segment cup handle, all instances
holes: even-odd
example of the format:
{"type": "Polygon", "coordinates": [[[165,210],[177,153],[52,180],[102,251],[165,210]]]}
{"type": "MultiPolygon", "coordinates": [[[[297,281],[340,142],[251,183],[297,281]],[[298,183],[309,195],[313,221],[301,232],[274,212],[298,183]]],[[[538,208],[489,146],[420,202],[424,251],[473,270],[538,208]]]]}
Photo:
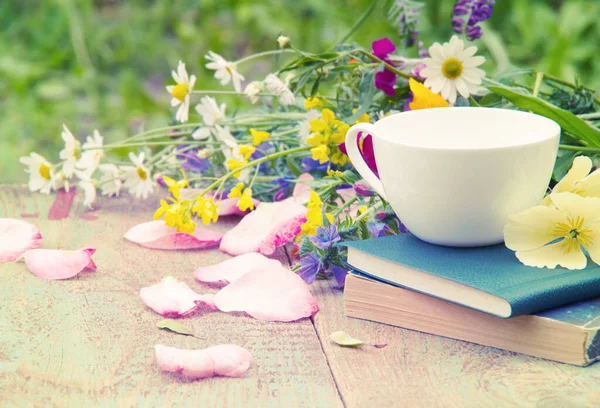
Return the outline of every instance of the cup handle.
{"type": "Polygon", "coordinates": [[[371,134],[374,138],[375,134],[375,125],[368,123],[359,123],[352,126],[348,131],[345,138],[345,144],[347,153],[352,163],[358,172],[373,189],[379,195],[385,200],[387,200],[382,184],[378,177],[373,173],[366,163],[362,156],[358,147],[358,135],[361,131],[364,134],[371,134]]]}

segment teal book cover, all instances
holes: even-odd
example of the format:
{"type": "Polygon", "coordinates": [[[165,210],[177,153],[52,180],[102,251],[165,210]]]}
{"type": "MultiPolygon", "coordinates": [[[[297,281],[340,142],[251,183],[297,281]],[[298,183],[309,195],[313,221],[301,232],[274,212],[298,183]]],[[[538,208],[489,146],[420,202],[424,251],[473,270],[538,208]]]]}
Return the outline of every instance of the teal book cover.
{"type": "Polygon", "coordinates": [[[574,303],[600,297],[600,267],[590,261],[585,269],[578,270],[538,268],[526,266],[520,263],[513,252],[501,244],[492,246],[473,248],[457,248],[434,245],[420,240],[411,234],[407,233],[360,241],[344,242],[349,249],[348,267],[375,279],[410,289],[503,317],[532,314],[574,303]],[[481,296],[479,304],[490,304],[499,299],[507,304],[506,311],[501,313],[474,306],[466,301],[474,293],[479,293],[490,297],[481,296]],[[431,275],[432,279],[420,279],[420,285],[414,284],[413,275],[431,275]],[[443,280],[460,284],[454,286],[437,284],[443,280]],[[377,259],[385,261],[381,264],[377,259]]]}

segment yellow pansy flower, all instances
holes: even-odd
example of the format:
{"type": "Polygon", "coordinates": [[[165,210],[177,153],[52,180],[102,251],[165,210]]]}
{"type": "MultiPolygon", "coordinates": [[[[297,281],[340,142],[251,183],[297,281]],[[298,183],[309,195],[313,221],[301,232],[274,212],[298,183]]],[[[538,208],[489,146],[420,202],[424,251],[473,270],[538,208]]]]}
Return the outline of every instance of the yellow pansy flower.
{"type": "Polygon", "coordinates": [[[583,248],[595,263],[600,264],[600,198],[594,197],[583,197],[577,194],[569,192],[550,194],[553,206],[538,205],[519,214],[511,216],[504,230],[504,235],[506,246],[515,251],[518,259],[524,264],[529,266],[554,268],[558,265],[570,269],[584,269],[588,263],[583,248]]]}
{"type": "Polygon", "coordinates": [[[254,146],[257,146],[266,141],[270,139],[271,135],[269,132],[263,131],[259,131],[252,128],[251,127],[250,132],[253,138],[253,142],[252,142],[254,146]]]}
{"type": "MultiPolygon", "coordinates": [[[[552,193],[569,192],[585,197],[600,197],[600,169],[596,170],[590,174],[593,164],[591,159],[586,156],[579,156],[574,159],[571,169],[568,172],[553,188],[552,193]]],[[[542,201],[541,205],[551,205],[552,201],[549,194],[542,201]]]]}
{"type": "Polygon", "coordinates": [[[449,105],[447,101],[440,95],[433,92],[421,83],[411,78],[409,81],[409,87],[413,94],[413,100],[409,104],[410,109],[413,110],[441,107],[448,107],[449,105]]]}
{"type": "Polygon", "coordinates": [[[321,108],[323,107],[323,103],[321,99],[317,97],[310,97],[305,100],[304,108],[308,110],[310,109],[321,108]]]}

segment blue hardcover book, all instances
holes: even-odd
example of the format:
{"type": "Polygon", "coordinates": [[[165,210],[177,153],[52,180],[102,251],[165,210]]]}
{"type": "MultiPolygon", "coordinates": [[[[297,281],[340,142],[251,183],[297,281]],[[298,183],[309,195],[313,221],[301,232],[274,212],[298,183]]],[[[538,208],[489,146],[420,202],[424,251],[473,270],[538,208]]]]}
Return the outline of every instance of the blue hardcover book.
{"type": "Polygon", "coordinates": [[[529,267],[522,264],[517,260],[513,252],[502,244],[493,246],[474,248],[452,248],[425,243],[409,233],[360,241],[345,242],[348,248],[348,263],[350,267],[372,278],[504,318],[521,315],[527,315],[600,296],[600,267],[590,262],[588,268],[581,270],[553,269],[529,267]]]}

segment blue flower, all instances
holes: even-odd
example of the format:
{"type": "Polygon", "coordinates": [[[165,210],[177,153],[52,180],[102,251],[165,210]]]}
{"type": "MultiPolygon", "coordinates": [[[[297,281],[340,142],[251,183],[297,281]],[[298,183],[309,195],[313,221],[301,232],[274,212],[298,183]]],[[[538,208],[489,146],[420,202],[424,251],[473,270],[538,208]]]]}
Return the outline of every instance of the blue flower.
{"type": "Polygon", "coordinates": [[[369,232],[374,238],[386,236],[393,232],[393,231],[389,226],[382,222],[367,222],[367,228],[369,232]]]}
{"type": "Polygon", "coordinates": [[[317,254],[311,252],[310,254],[300,259],[300,268],[296,271],[302,279],[308,284],[312,284],[315,280],[316,276],[322,268],[322,264],[317,254]]]}
{"type": "Polygon", "coordinates": [[[337,284],[336,288],[340,289],[344,287],[348,271],[345,269],[336,265],[332,265],[331,268],[332,271],[337,284]]]}
{"type": "Polygon", "coordinates": [[[321,171],[325,172],[326,171],[328,167],[328,163],[326,162],[322,164],[318,160],[314,160],[310,157],[306,157],[301,160],[301,165],[306,172],[315,171],[321,171]]]}
{"type": "Polygon", "coordinates": [[[334,223],[326,227],[318,227],[317,230],[316,235],[310,238],[311,242],[317,246],[322,249],[327,249],[333,244],[340,241],[341,238],[334,223]]]}

